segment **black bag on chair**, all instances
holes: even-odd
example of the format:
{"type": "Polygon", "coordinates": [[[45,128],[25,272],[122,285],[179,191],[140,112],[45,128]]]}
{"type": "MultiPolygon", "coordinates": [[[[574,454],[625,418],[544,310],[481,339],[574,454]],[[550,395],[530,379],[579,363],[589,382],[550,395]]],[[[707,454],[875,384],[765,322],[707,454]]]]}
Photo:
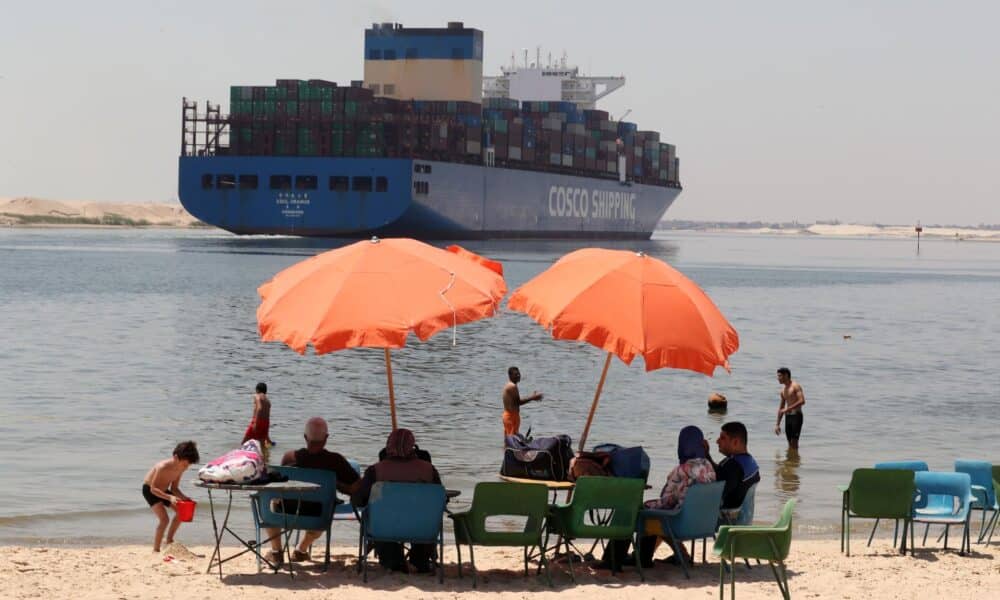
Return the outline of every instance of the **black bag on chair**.
{"type": "Polygon", "coordinates": [[[501,474],[505,476],[540,480],[563,481],[567,479],[570,461],[573,457],[570,435],[561,435],[528,440],[519,434],[505,437],[505,448],[501,474]]]}

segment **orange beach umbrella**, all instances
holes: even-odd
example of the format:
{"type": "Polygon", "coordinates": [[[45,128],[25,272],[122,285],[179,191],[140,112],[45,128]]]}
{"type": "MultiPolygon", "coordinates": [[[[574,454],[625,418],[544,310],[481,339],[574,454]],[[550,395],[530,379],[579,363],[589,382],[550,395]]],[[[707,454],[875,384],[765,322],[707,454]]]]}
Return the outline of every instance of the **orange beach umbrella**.
{"type": "Polygon", "coordinates": [[[607,356],[579,447],[583,450],[612,357],[616,355],[628,366],[636,356],[642,356],[646,371],[667,367],[691,370],[711,376],[718,365],[729,370],[728,357],[739,348],[738,334],[707,295],[693,282],[664,262],[639,252],[588,248],[568,253],[546,270],[513,292],[508,303],[509,308],[525,313],[548,330],[557,339],[584,341],[606,351],[607,356]]]}
{"type": "Polygon", "coordinates": [[[257,311],[258,327],[263,341],[282,341],[302,355],[311,343],[317,355],[353,347],[384,348],[393,429],[396,429],[396,413],[389,349],[403,347],[411,331],[423,342],[441,330],[494,315],[507,288],[502,275],[485,265],[481,257],[459,247],[449,252],[412,239],[383,239],[373,238],[319,254],[286,268],[257,289],[262,301],[257,311]]]}

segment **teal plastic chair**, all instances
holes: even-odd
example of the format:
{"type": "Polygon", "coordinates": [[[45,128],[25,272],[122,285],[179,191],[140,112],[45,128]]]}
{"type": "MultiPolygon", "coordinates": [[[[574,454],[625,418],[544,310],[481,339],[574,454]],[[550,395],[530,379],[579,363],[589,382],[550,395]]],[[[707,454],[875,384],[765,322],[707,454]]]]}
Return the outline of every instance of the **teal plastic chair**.
{"type": "MultiPolygon", "coordinates": [[[[749,487],[742,503],[738,509],[720,509],[719,526],[726,525],[731,525],[742,526],[753,525],[755,510],[755,495],[758,484],[756,483],[749,487]]],[[[752,569],[749,560],[744,560],[747,569],[752,569]]],[[[760,565],[760,560],[756,562],[760,565]]]]}
{"type": "MultiPolygon", "coordinates": [[[[262,491],[250,496],[255,528],[257,549],[262,547],[261,533],[262,529],[271,528],[298,530],[326,531],[326,545],[324,563],[324,571],[328,570],[330,561],[330,536],[334,506],[338,502],[336,494],[336,475],[332,471],[284,466],[269,466],[268,470],[286,476],[289,480],[309,482],[319,484],[319,489],[293,494],[282,494],[278,492],[262,491]],[[284,512],[273,510],[277,506],[281,506],[282,498],[289,501],[296,500],[318,504],[320,509],[319,516],[295,515],[295,511],[284,512]]],[[[261,566],[261,560],[258,554],[258,571],[261,566]]],[[[269,537],[262,542],[270,542],[269,537]]]]}
{"type": "MultiPolygon", "coordinates": [[[[637,520],[645,484],[643,480],[637,478],[595,477],[585,476],[576,480],[571,501],[567,504],[552,505],[544,544],[547,548],[548,534],[553,533],[560,536],[556,548],[565,543],[570,569],[570,575],[574,582],[573,557],[569,544],[572,539],[597,539],[609,541],[622,540],[632,540],[638,549],[637,520]],[[611,515],[598,523],[591,517],[598,511],[607,511],[611,515]]],[[[641,580],[645,580],[642,572],[641,561],[635,561],[641,580]]],[[[612,564],[613,570],[618,565],[612,564]]]]}
{"type": "Polygon", "coordinates": [[[458,575],[462,578],[462,567],[461,548],[462,544],[468,545],[473,575],[473,587],[477,588],[478,576],[474,560],[474,545],[489,546],[522,547],[524,551],[524,568],[526,578],[528,574],[529,552],[538,547],[539,557],[539,568],[544,567],[548,584],[552,584],[542,538],[545,519],[548,513],[548,488],[542,484],[507,483],[501,482],[481,482],[476,485],[471,506],[467,511],[449,515],[454,523],[454,531],[458,560],[458,575]],[[499,531],[487,529],[487,518],[506,516],[527,517],[522,530],[516,531],[499,531]]]}
{"type": "MultiPolygon", "coordinates": [[[[997,497],[1000,497],[1000,480],[998,480],[997,470],[996,472],[997,467],[994,467],[994,477],[993,484],[994,492],[997,497]]],[[[998,519],[994,519],[993,526],[991,527],[989,536],[987,542],[988,546],[992,541],[992,537],[997,525],[998,519]]]]}
{"type": "Polygon", "coordinates": [[[441,563],[443,552],[443,522],[446,499],[445,489],[441,484],[421,483],[376,482],[372,487],[368,503],[361,512],[362,546],[359,559],[364,581],[367,582],[368,556],[374,548],[374,542],[413,543],[435,544],[438,548],[438,556],[435,562],[439,581],[443,583],[443,569],[441,563]]]}
{"type": "Polygon", "coordinates": [[[738,509],[720,509],[720,516],[719,525],[727,525],[744,526],[753,524],[755,509],[755,494],[758,484],[755,483],[748,489],[743,502],[738,509]]]}
{"type": "MultiPolygon", "coordinates": [[[[970,476],[966,473],[928,472],[917,472],[914,477],[919,495],[946,498],[950,501],[946,505],[939,503],[932,503],[925,507],[914,507],[912,517],[913,523],[926,523],[929,529],[929,524],[941,524],[945,526],[944,539],[944,548],[947,549],[948,533],[951,526],[958,525],[963,526],[963,537],[959,555],[971,550],[969,528],[970,530],[971,504],[975,499],[972,493],[970,476]]],[[[926,530],[923,542],[926,543],[926,530]]],[[[911,548],[912,546],[912,530],[911,532],[911,548]]]]}
{"type": "Polygon", "coordinates": [[[686,578],[690,579],[689,569],[680,546],[685,541],[692,541],[692,562],[694,558],[694,541],[703,540],[703,562],[706,562],[706,540],[716,534],[725,481],[701,484],[694,484],[687,488],[684,500],[680,507],[674,510],[644,509],[639,514],[639,532],[641,536],[650,520],[659,522],[662,531],[668,539],[679,561],[686,578]]]}
{"type": "MultiPolygon", "coordinates": [[[[334,521],[358,521],[358,514],[355,510],[351,502],[349,501],[341,501],[336,504],[333,517],[334,521]]],[[[361,470],[358,462],[348,458],[347,461],[354,471],[361,477],[361,470]]]]}
{"type": "Polygon", "coordinates": [[[786,570],[784,562],[790,551],[792,535],[791,527],[794,508],[796,502],[793,498],[786,503],[777,522],[772,527],[752,526],[723,526],[719,529],[712,553],[720,557],[720,600],[724,597],[725,575],[727,571],[731,573],[731,598],[735,600],[735,587],[736,569],[727,569],[727,564],[735,566],[735,560],[739,558],[748,559],[768,560],[784,600],[790,600],[790,595],[786,570]]]}
{"type": "Polygon", "coordinates": [[[992,466],[988,461],[970,460],[955,460],[955,472],[970,474],[972,493],[975,499],[971,506],[971,510],[979,510],[983,513],[977,542],[982,544],[987,531],[994,525],[1000,510],[997,497],[994,491],[992,466]],[[991,513],[988,519],[987,513],[991,513]]]}
{"type": "Polygon", "coordinates": [[[911,519],[916,488],[914,471],[906,469],[865,469],[855,469],[846,494],[847,506],[842,516],[841,529],[841,539],[842,549],[846,549],[846,554],[850,557],[850,518],[882,519],[881,518],[900,520],[904,522],[903,531],[904,549],[907,532],[911,527],[911,519]]]}

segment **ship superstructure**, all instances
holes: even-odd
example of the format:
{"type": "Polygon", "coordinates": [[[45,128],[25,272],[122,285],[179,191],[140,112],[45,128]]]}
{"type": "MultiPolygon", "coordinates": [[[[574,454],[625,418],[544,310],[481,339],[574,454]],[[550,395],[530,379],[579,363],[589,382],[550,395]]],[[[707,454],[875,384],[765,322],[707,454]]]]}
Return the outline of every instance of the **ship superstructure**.
{"type": "Polygon", "coordinates": [[[574,103],[581,109],[595,109],[597,101],[625,85],[625,76],[583,76],[579,68],[568,64],[565,54],[555,62],[549,54],[546,64],[541,63],[541,50],[539,46],[536,50],[536,61],[529,63],[528,51],[524,50],[523,61],[518,65],[513,54],[509,65],[502,66],[500,76],[483,77],[483,98],[509,98],[520,101],[561,101],[574,103]]]}

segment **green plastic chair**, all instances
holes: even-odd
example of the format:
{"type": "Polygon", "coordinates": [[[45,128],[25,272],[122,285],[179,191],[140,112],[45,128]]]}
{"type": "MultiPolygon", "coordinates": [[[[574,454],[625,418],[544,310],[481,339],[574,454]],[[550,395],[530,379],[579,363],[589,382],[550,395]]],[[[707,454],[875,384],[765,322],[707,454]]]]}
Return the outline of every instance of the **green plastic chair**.
{"type": "MultiPolygon", "coordinates": [[[[574,555],[568,542],[573,539],[597,539],[609,541],[631,540],[638,549],[637,517],[641,507],[645,483],[642,479],[610,477],[581,477],[576,480],[571,501],[567,504],[552,505],[545,541],[546,546],[550,532],[560,536],[556,548],[565,542],[571,577],[575,583],[573,560],[574,555]],[[610,511],[610,516],[603,519],[601,523],[594,523],[591,516],[592,511],[610,511]]],[[[645,581],[640,562],[635,561],[641,579],[645,581]]]]}
{"type": "Polygon", "coordinates": [[[796,500],[792,499],[786,503],[778,521],[772,527],[754,526],[721,526],[713,550],[713,554],[720,557],[720,600],[724,599],[725,573],[731,572],[731,598],[735,600],[735,560],[740,558],[747,559],[752,558],[768,561],[784,599],[789,600],[790,596],[784,562],[789,553],[792,535],[791,529],[793,512],[796,500]],[[733,568],[727,567],[727,561],[733,568]]]}
{"type": "Polygon", "coordinates": [[[476,485],[471,506],[467,511],[450,515],[454,522],[454,532],[458,558],[458,574],[462,578],[461,544],[468,545],[473,574],[473,588],[477,587],[477,572],[474,560],[473,545],[490,546],[523,547],[525,576],[528,575],[529,551],[539,548],[539,568],[544,567],[548,584],[552,585],[542,539],[544,522],[548,512],[548,488],[542,484],[493,482],[481,482],[476,485]],[[486,526],[487,517],[514,516],[527,517],[522,531],[489,531],[486,526]]]}
{"type": "Polygon", "coordinates": [[[851,482],[846,492],[845,509],[842,513],[841,528],[841,539],[842,549],[846,549],[846,554],[850,557],[850,518],[883,519],[897,519],[903,521],[902,539],[904,552],[908,529],[912,527],[912,507],[916,491],[914,471],[905,469],[880,469],[864,468],[853,471],[851,482]]]}

